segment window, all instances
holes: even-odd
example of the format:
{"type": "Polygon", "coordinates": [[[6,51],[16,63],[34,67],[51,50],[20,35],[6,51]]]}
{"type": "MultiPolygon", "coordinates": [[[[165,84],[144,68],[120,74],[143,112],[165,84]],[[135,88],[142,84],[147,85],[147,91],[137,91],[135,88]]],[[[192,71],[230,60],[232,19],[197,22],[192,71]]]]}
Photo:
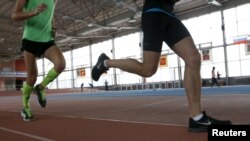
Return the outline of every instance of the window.
{"type": "Polygon", "coordinates": [[[210,13],[196,17],[190,18],[182,21],[185,26],[187,27],[191,34],[195,42],[195,44],[200,44],[202,43],[211,42],[214,46],[223,44],[223,39],[221,27],[221,13],[219,12],[212,12],[214,13],[210,13]]]}

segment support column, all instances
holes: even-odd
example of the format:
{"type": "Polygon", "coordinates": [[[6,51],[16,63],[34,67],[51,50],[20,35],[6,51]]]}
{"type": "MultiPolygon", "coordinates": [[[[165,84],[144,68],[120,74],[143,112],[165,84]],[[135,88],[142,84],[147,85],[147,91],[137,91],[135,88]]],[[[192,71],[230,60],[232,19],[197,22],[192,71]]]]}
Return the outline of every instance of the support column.
{"type": "Polygon", "coordinates": [[[72,88],[75,88],[75,84],[74,71],[73,66],[74,68],[73,59],[73,51],[71,48],[70,53],[71,67],[70,71],[71,69],[71,74],[72,82],[71,80],[72,84],[72,88]]]}
{"type": "MultiPolygon", "coordinates": [[[[89,57],[90,61],[90,67],[91,71],[93,67],[92,60],[92,43],[90,41],[89,50],[89,55],[90,59],[89,57]]],[[[91,79],[91,84],[93,84],[93,79],[90,75],[91,79]]]]}
{"type": "Polygon", "coordinates": [[[44,62],[44,58],[42,58],[42,76],[45,77],[45,67],[43,66],[45,66],[44,62]]]}
{"type": "MultiPolygon", "coordinates": [[[[116,59],[115,54],[115,49],[114,36],[112,38],[112,51],[113,59],[116,59]]],[[[113,77],[114,81],[114,85],[117,85],[117,77],[116,68],[113,68],[113,75],[114,79],[113,77]]]]}
{"type": "MultiPolygon", "coordinates": [[[[141,53],[140,54],[141,58],[141,62],[143,62],[143,33],[141,29],[140,31],[139,38],[140,40],[139,45],[141,49],[141,53]]],[[[143,90],[144,89],[144,85],[146,81],[146,78],[145,77],[141,77],[142,89],[143,90]]]]}
{"type": "Polygon", "coordinates": [[[221,16],[222,26],[221,27],[222,31],[223,35],[222,33],[223,37],[223,44],[225,59],[224,57],[225,65],[225,70],[226,76],[226,80],[225,81],[227,86],[229,84],[228,75],[229,77],[228,70],[228,62],[227,53],[226,46],[227,48],[226,41],[225,27],[224,14],[222,9],[219,11],[221,12],[221,16]]]}

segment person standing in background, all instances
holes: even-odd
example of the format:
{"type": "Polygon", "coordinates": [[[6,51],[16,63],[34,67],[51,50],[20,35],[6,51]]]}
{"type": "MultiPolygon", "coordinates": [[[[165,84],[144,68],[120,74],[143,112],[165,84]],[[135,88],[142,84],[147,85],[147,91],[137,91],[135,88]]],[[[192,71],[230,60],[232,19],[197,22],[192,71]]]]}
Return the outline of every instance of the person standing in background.
{"type": "Polygon", "coordinates": [[[221,73],[220,75],[219,71],[217,71],[217,80],[220,81],[221,77],[220,79],[221,73]]]}
{"type": "Polygon", "coordinates": [[[83,92],[84,84],[83,82],[81,85],[81,92],[83,92]]]}
{"type": "Polygon", "coordinates": [[[216,78],[215,69],[215,67],[213,67],[211,73],[212,77],[211,80],[212,78],[211,82],[211,86],[212,88],[215,83],[218,87],[219,85],[219,84],[216,78]]]}

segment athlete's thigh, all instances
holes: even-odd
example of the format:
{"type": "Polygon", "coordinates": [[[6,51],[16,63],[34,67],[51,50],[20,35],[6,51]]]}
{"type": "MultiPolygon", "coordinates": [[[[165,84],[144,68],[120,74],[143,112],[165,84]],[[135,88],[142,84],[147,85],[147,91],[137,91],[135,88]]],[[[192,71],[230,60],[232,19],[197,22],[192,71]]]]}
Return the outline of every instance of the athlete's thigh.
{"type": "Polygon", "coordinates": [[[157,70],[158,66],[161,53],[160,52],[150,51],[143,51],[143,62],[144,68],[146,68],[150,70],[157,70]]]}
{"type": "Polygon", "coordinates": [[[172,50],[186,62],[193,61],[195,60],[193,59],[197,59],[194,61],[197,61],[199,64],[201,57],[200,59],[200,55],[199,52],[194,43],[192,38],[190,37],[186,37],[176,43],[172,48],[172,50]]]}
{"type": "Polygon", "coordinates": [[[144,13],[142,16],[142,21],[143,39],[143,51],[150,51],[157,52],[161,52],[162,48],[163,39],[162,37],[163,33],[162,35],[163,28],[164,26],[162,22],[162,18],[164,15],[163,13],[159,12],[154,12],[150,13],[150,12],[148,13],[144,13]]]}
{"type": "Polygon", "coordinates": [[[159,62],[160,55],[162,50],[163,36],[162,38],[164,25],[162,18],[163,19],[162,17],[165,16],[163,13],[159,12],[153,13],[155,12],[151,13],[144,13],[142,19],[142,29],[144,34],[143,43],[143,62],[144,68],[146,68],[152,71],[153,69],[153,71],[157,70],[159,62]]]}
{"type": "Polygon", "coordinates": [[[24,55],[25,65],[27,70],[28,76],[32,75],[33,76],[37,76],[37,67],[36,60],[35,56],[31,53],[27,51],[24,51],[24,55]]]}
{"type": "Polygon", "coordinates": [[[198,57],[199,53],[188,30],[185,26],[179,19],[175,17],[165,16],[165,23],[168,23],[165,29],[164,30],[164,40],[173,51],[185,61],[186,61],[191,58],[195,58],[198,57]]]}
{"type": "Polygon", "coordinates": [[[163,38],[164,42],[166,42],[171,49],[175,46],[174,45],[183,39],[191,36],[188,30],[180,20],[175,17],[171,17],[167,15],[164,18],[164,20],[165,26],[163,35],[164,34],[163,38]]]}
{"type": "Polygon", "coordinates": [[[65,63],[65,60],[63,55],[60,49],[55,45],[53,45],[53,46],[47,49],[44,54],[44,57],[51,61],[53,64],[65,63]]]}

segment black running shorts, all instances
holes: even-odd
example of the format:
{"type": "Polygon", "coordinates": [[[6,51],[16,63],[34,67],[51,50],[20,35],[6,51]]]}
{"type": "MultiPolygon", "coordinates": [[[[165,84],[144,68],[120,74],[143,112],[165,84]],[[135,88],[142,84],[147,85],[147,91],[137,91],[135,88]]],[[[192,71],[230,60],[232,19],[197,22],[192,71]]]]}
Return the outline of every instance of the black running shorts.
{"type": "Polygon", "coordinates": [[[22,46],[21,51],[25,51],[24,50],[29,52],[33,54],[33,55],[37,57],[41,57],[45,52],[46,50],[54,45],[55,45],[54,40],[47,42],[38,42],[32,41],[25,39],[23,39],[22,42],[22,46]]]}
{"type": "Polygon", "coordinates": [[[191,36],[189,32],[182,22],[174,16],[171,16],[162,12],[147,12],[142,14],[142,28],[144,37],[143,40],[143,50],[146,51],[150,51],[161,52],[162,48],[162,45],[163,41],[171,48],[179,41],[186,37],[187,37],[191,36]]]}

